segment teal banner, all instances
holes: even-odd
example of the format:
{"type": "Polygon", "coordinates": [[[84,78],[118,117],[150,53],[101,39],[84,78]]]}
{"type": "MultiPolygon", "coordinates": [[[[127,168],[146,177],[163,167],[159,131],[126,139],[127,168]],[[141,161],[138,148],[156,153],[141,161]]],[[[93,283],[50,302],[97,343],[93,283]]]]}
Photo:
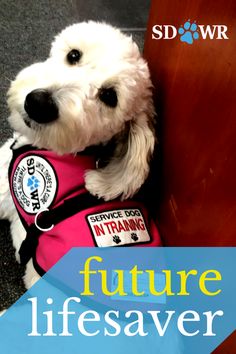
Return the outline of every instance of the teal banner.
{"type": "Polygon", "coordinates": [[[0,353],[40,354],[45,353],[56,354],[125,354],[163,353],[209,354],[224,341],[236,328],[236,283],[234,271],[236,267],[236,248],[126,248],[118,247],[116,248],[74,248],[63,258],[12,306],[0,319],[0,353]]]}

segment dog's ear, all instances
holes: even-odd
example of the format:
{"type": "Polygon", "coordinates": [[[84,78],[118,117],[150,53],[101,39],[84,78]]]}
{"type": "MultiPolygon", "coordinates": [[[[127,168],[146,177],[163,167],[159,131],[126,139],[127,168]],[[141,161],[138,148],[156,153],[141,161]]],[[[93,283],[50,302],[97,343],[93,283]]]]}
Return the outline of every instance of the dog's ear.
{"type": "Polygon", "coordinates": [[[88,171],[85,177],[86,187],[91,193],[107,200],[111,200],[119,197],[123,200],[132,197],[140,188],[146,179],[149,173],[149,162],[154,150],[155,138],[153,123],[154,110],[152,100],[150,96],[147,100],[146,110],[139,113],[139,114],[126,124],[126,128],[122,133],[115,137],[116,143],[114,154],[107,165],[94,171],[88,171]]]}

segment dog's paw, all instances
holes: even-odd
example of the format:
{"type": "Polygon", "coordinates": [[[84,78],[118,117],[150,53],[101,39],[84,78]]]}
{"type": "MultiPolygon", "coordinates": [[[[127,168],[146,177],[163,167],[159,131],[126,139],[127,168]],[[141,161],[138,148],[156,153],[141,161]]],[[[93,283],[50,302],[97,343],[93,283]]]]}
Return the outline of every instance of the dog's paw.
{"type": "Polygon", "coordinates": [[[18,251],[16,249],[15,254],[15,258],[18,263],[21,264],[20,256],[18,251]]]}
{"type": "Polygon", "coordinates": [[[33,265],[33,262],[31,258],[30,261],[27,263],[26,268],[25,274],[23,278],[23,279],[26,289],[29,289],[41,278],[36,271],[33,265]]]}
{"type": "Polygon", "coordinates": [[[114,184],[110,179],[106,177],[102,171],[103,170],[91,170],[86,172],[85,177],[85,186],[88,191],[93,195],[106,201],[112,200],[122,195],[122,190],[118,184],[114,184]]]}
{"type": "Polygon", "coordinates": [[[1,311],[0,312],[0,317],[3,316],[3,315],[6,311],[6,309],[5,309],[1,311]]]}

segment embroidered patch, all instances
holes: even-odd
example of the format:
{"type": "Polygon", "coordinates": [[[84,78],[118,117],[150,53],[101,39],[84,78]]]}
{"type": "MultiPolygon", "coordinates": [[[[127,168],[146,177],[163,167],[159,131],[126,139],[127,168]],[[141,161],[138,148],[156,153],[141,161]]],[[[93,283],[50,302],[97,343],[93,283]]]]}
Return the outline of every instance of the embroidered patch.
{"type": "Polygon", "coordinates": [[[47,160],[39,156],[35,155],[30,155],[25,157],[21,160],[17,166],[13,175],[12,182],[12,186],[14,194],[21,207],[29,214],[36,214],[41,210],[49,207],[53,201],[56,194],[57,188],[57,181],[55,173],[52,167],[47,160]]]}
{"type": "Polygon", "coordinates": [[[87,221],[91,230],[93,236],[98,247],[120,246],[127,245],[133,245],[139,243],[146,243],[151,241],[151,239],[147,229],[143,215],[139,209],[122,209],[118,210],[114,210],[93,214],[87,215],[87,221]]]}

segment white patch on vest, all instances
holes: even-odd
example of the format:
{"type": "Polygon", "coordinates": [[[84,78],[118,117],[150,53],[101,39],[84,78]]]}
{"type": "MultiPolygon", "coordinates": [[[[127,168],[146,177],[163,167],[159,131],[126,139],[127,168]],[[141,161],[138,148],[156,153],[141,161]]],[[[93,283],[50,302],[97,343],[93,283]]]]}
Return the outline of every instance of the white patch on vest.
{"type": "Polygon", "coordinates": [[[28,213],[33,214],[37,214],[41,210],[49,207],[53,201],[56,193],[57,187],[57,182],[54,170],[46,159],[35,155],[30,155],[25,157],[20,161],[15,170],[12,180],[12,188],[15,196],[21,207],[28,213]]]}
{"type": "Polygon", "coordinates": [[[139,209],[122,209],[120,210],[115,210],[109,211],[93,214],[87,215],[87,220],[96,243],[98,247],[119,246],[127,245],[131,244],[144,243],[150,242],[151,239],[146,227],[144,217],[139,209]]]}

